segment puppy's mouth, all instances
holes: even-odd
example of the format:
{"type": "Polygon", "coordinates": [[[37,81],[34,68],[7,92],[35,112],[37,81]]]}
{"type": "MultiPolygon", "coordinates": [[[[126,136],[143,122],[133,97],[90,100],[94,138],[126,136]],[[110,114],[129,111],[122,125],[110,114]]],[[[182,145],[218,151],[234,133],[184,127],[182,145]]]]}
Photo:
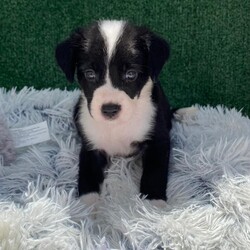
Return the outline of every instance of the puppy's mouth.
{"type": "Polygon", "coordinates": [[[121,111],[121,105],[114,103],[106,103],[101,106],[101,113],[104,119],[105,118],[107,120],[114,120],[118,118],[121,111]]]}
{"type": "Polygon", "coordinates": [[[94,91],[93,97],[89,103],[89,112],[91,116],[96,122],[113,125],[122,125],[129,122],[133,115],[135,111],[137,105],[136,104],[137,100],[132,99],[124,92],[117,89],[114,89],[109,86],[103,86],[94,91]]]}

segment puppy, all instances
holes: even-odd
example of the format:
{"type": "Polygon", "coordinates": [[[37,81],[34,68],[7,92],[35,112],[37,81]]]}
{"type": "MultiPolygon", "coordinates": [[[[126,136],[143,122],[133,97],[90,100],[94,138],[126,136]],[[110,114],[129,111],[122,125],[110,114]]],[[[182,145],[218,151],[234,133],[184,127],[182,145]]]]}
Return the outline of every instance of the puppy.
{"type": "Polygon", "coordinates": [[[78,191],[83,200],[87,198],[89,204],[96,201],[102,183],[104,179],[104,170],[108,162],[109,157],[116,156],[129,157],[141,152],[142,158],[143,173],[141,178],[140,193],[150,200],[167,201],[166,193],[170,147],[169,133],[171,128],[171,113],[168,101],[158,80],[159,75],[169,55],[169,45],[165,40],[143,27],[139,27],[125,21],[107,21],[96,22],[85,28],[79,28],[66,40],[59,44],[56,49],[56,60],[69,81],[73,82],[76,74],[81,90],[81,95],[75,109],[75,122],[82,140],[82,146],[79,158],[79,168],[78,191]]]}

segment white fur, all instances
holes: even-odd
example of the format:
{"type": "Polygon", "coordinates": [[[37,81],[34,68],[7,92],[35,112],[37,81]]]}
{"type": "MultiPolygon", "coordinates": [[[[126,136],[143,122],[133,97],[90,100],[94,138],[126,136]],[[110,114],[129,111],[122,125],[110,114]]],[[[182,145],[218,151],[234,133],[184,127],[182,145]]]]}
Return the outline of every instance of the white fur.
{"type": "Polygon", "coordinates": [[[100,197],[98,193],[89,193],[85,195],[82,195],[80,198],[80,202],[87,207],[90,207],[96,204],[100,201],[100,197]]]}
{"type": "MultiPolygon", "coordinates": [[[[105,41],[106,49],[108,54],[107,63],[108,65],[109,63],[111,58],[114,53],[116,46],[117,43],[119,39],[123,32],[124,24],[125,26],[125,21],[105,20],[106,21],[101,21],[99,24],[99,28],[102,35],[105,41]]],[[[107,68],[105,80],[107,86],[112,86],[111,80],[109,74],[109,68],[107,68]]]]}
{"type": "Polygon", "coordinates": [[[166,201],[159,199],[155,200],[157,199],[152,199],[154,200],[150,200],[150,203],[154,206],[158,208],[161,208],[162,209],[166,207],[167,205],[166,201]]]}
{"type": "MultiPolygon", "coordinates": [[[[125,156],[133,153],[134,149],[131,145],[132,142],[145,140],[147,135],[153,124],[155,113],[155,108],[151,98],[153,83],[150,78],[142,90],[139,98],[137,97],[131,99],[123,92],[106,85],[99,88],[95,91],[91,105],[91,116],[88,109],[86,99],[80,108],[80,122],[89,142],[93,149],[103,150],[111,156],[125,156]],[[105,119],[101,113],[101,105],[109,102],[121,104],[121,110],[117,119],[111,120],[105,119]]],[[[82,94],[83,98],[85,99],[84,95],[82,94]]]]}
{"type": "Polygon", "coordinates": [[[84,209],[88,210],[89,214],[89,218],[93,219],[91,220],[96,220],[97,218],[99,207],[101,202],[100,201],[100,195],[96,192],[92,192],[94,193],[90,193],[83,195],[79,198],[80,204],[80,205],[84,207],[84,209]]]}
{"type": "Polygon", "coordinates": [[[100,31],[103,36],[105,40],[108,54],[108,58],[111,58],[113,52],[116,46],[115,46],[121,35],[122,34],[125,23],[125,21],[118,21],[104,20],[106,21],[102,21],[99,23],[100,31]]]}

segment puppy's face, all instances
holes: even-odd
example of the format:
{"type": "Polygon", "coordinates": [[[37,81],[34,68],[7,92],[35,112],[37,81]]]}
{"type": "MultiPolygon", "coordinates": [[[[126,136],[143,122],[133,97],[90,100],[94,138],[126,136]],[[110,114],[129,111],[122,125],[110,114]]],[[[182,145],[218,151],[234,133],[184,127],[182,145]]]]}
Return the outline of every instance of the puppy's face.
{"type": "Polygon", "coordinates": [[[123,21],[100,21],[86,28],[79,29],[68,39],[57,46],[56,57],[59,64],[65,73],[69,81],[73,81],[76,70],[78,81],[83,91],[83,95],[86,101],[89,113],[94,120],[107,123],[116,122],[122,123],[130,120],[134,113],[138,112],[137,106],[139,101],[145,100],[149,100],[151,96],[153,83],[157,78],[160,71],[169,55],[169,51],[168,44],[162,39],[156,36],[145,28],[135,26],[123,21]]]}

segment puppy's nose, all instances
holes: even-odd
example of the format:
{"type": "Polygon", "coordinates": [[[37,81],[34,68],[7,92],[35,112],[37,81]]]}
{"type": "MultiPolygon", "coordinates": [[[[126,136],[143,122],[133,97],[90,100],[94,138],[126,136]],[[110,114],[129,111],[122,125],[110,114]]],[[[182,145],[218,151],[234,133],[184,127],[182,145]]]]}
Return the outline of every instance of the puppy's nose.
{"type": "Polygon", "coordinates": [[[121,110],[121,106],[117,104],[110,103],[102,105],[101,110],[104,117],[105,115],[105,117],[110,119],[115,117],[119,112],[121,110]]]}

